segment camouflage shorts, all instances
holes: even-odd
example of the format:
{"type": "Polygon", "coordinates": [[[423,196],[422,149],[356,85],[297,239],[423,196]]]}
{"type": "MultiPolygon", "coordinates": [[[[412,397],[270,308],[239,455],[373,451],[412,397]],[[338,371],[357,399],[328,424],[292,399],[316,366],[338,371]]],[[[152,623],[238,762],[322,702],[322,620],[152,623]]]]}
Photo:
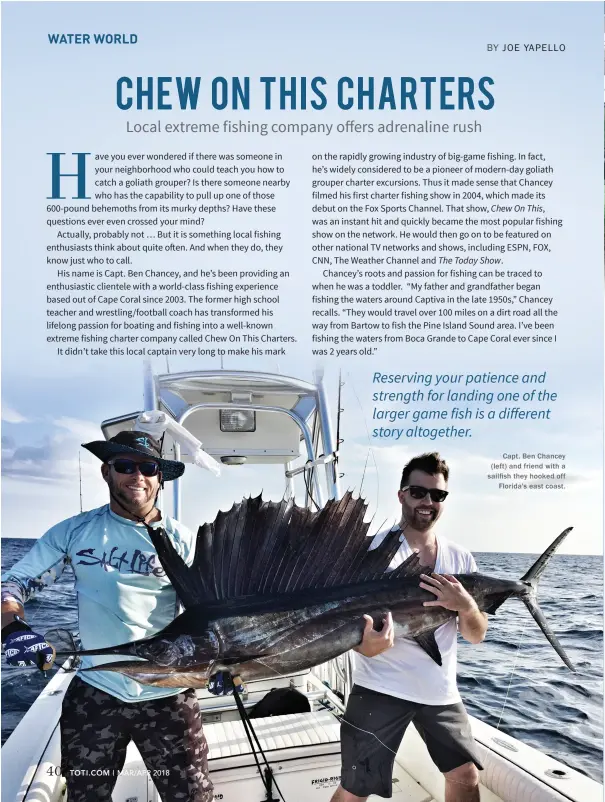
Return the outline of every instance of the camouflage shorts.
{"type": "Polygon", "coordinates": [[[164,802],[213,802],[213,787],[209,778],[207,761],[208,747],[203,733],[200,713],[194,690],[190,689],[180,694],[164,698],[134,703],[125,703],[113,696],[75,677],[70,684],[64,699],[60,723],[61,733],[62,772],[67,781],[67,797],[70,802],[89,802],[94,799],[100,802],[110,802],[113,788],[125,761],[127,744],[134,741],[164,802]]]}

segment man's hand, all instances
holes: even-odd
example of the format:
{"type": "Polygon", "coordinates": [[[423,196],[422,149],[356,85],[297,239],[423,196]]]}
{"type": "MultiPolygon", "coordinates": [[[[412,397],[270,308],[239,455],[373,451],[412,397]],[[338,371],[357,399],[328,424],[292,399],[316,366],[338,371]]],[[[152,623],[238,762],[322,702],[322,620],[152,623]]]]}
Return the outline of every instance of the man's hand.
{"type": "Polygon", "coordinates": [[[391,611],[388,612],[383,621],[382,629],[378,632],[374,630],[374,622],[371,616],[363,615],[366,622],[362,640],[361,643],[353,650],[367,657],[375,657],[393,646],[394,640],[394,629],[391,611]]]}
{"type": "Polygon", "coordinates": [[[425,581],[420,583],[420,587],[435,594],[438,599],[429,601],[423,603],[424,607],[439,606],[458,613],[458,627],[461,635],[472,644],[478,644],[484,639],[487,629],[487,615],[480,611],[474,599],[453,575],[439,575],[434,573],[429,576],[423,574],[419,576],[425,581]]]}
{"type": "Polygon", "coordinates": [[[54,662],[56,652],[52,645],[48,644],[42,636],[25,627],[8,634],[4,640],[4,647],[7,664],[15,666],[24,666],[35,665],[43,671],[49,670],[54,662]]]}
{"type": "Polygon", "coordinates": [[[228,695],[236,691],[241,694],[244,690],[244,685],[240,677],[234,677],[227,671],[219,671],[212,675],[209,680],[207,688],[210,693],[217,696],[224,695],[228,695]]]}
{"type": "Polygon", "coordinates": [[[458,580],[452,575],[441,575],[433,573],[429,576],[421,573],[420,578],[425,581],[420,582],[420,587],[435,594],[436,600],[424,602],[423,605],[428,607],[433,606],[440,606],[459,613],[468,612],[476,608],[476,603],[472,597],[458,580]]]}

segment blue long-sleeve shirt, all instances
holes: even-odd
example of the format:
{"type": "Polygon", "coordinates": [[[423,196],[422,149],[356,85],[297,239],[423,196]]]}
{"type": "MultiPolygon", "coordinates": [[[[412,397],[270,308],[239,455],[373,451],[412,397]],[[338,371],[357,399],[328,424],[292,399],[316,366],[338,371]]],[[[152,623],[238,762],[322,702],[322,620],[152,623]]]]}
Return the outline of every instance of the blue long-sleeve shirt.
{"type": "MultiPolygon", "coordinates": [[[[24,604],[39,590],[57,580],[68,563],[74,570],[78,608],[80,638],[84,649],[95,649],[132,641],[149,636],[159,631],[174,619],[180,610],[177,596],[162,567],[145,525],[124,518],[114,513],[107,505],[62,521],[47,531],[24,557],[2,576],[3,598],[10,596],[24,604]]],[[[115,671],[79,672],[81,679],[126,702],[134,702],[174,695],[184,689],[160,688],[143,685],[115,671]]],[[[181,557],[190,565],[194,557],[195,537],[187,528],[170,518],[150,524],[154,528],[163,526],[181,557]]],[[[95,656],[82,658],[81,669],[105,662],[130,659],[123,656],[95,656]]]]}

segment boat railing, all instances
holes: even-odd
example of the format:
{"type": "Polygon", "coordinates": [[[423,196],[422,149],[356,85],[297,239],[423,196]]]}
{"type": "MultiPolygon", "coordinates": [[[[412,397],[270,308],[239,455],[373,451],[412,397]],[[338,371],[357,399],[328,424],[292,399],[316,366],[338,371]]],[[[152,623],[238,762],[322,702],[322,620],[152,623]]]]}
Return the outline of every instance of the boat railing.
{"type": "MultiPolygon", "coordinates": [[[[296,423],[300,430],[302,439],[305,445],[307,457],[307,462],[314,466],[317,464],[316,457],[311,430],[304,419],[299,416],[294,410],[276,406],[252,403],[231,403],[227,405],[225,402],[202,402],[190,406],[176,421],[183,426],[192,415],[203,410],[221,410],[227,407],[231,410],[238,411],[262,411],[287,416],[296,423]]],[[[178,478],[173,484],[175,517],[179,519],[181,511],[181,488],[178,478]]],[[[317,473],[313,471],[313,480],[317,504],[320,508],[326,501],[317,473]]],[[[289,492],[293,493],[292,477],[298,472],[287,470],[285,474],[289,492]]],[[[181,459],[181,447],[176,442],[174,448],[176,461],[181,459]]],[[[325,465],[330,461],[323,459],[319,464],[325,465]]]]}
{"type": "Polygon", "coordinates": [[[350,651],[314,668],[312,672],[336,694],[342,697],[343,701],[346,702],[352,687],[353,665],[353,659],[350,651]]]}

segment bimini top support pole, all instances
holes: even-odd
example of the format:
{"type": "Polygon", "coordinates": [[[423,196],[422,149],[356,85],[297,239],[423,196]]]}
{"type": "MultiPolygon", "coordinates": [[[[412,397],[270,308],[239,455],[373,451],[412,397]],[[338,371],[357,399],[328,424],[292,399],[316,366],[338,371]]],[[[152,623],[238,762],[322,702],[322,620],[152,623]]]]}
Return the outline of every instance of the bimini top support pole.
{"type": "Polygon", "coordinates": [[[150,411],[159,409],[158,403],[157,388],[151,364],[151,362],[147,360],[144,364],[144,411],[150,411]]]}
{"type": "MultiPolygon", "coordinates": [[[[324,382],[323,370],[317,369],[314,374],[317,389],[318,407],[321,425],[321,430],[324,453],[326,457],[338,451],[338,444],[334,438],[329,410],[329,403],[327,393],[324,382]]],[[[326,479],[329,490],[330,498],[340,499],[340,485],[336,460],[332,460],[325,463],[326,479]]]]}
{"type": "MultiPolygon", "coordinates": [[[[143,373],[144,411],[154,411],[160,408],[158,400],[157,387],[150,360],[144,361],[143,373]]],[[[157,506],[162,512],[164,509],[164,494],[161,488],[157,500],[157,506]]]]}

